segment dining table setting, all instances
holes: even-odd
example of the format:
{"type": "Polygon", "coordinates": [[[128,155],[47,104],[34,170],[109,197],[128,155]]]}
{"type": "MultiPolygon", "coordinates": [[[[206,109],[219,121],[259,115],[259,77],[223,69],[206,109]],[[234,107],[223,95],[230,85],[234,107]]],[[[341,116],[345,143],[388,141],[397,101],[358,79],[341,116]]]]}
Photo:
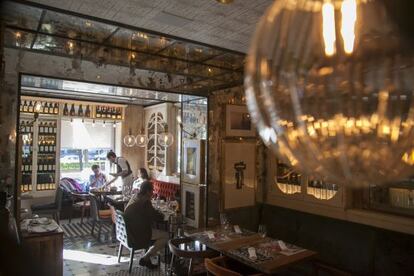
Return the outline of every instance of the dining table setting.
{"type": "Polygon", "coordinates": [[[265,274],[274,274],[282,269],[300,262],[314,258],[317,254],[316,252],[294,245],[282,240],[268,237],[263,233],[259,233],[244,229],[236,225],[227,224],[203,229],[198,229],[190,231],[186,231],[185,234],[192,239],[203,244],[212,249],[217,251],[226,256],[265,274]]]}

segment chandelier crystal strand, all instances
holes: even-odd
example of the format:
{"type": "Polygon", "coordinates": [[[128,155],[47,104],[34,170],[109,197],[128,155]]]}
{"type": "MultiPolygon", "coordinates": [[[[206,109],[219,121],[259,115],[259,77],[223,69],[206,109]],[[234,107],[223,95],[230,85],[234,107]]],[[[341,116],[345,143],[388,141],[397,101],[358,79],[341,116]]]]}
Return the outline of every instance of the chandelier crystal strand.
{"type": "Polygon", "coordinates": [[[340,183],[359,185],[384,183],[405,178],[413,172],[414,158],[414,109],[412,97],[414,82],[414,44],[399,30],[382,1],[335,0],[329,1],[305,0],[278,0],[271,6],[258,24],[246,64],[245,88],[249,111],[265,144],[272,148],[283,161],[289,163],[305,174],[321,177],[340,183]]]}

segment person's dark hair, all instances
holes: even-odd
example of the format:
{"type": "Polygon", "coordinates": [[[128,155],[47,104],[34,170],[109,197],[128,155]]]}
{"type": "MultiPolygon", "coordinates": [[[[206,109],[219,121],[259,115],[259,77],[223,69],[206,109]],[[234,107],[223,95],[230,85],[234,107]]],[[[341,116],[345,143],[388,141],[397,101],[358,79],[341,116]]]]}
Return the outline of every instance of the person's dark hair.
{"type": "Polygon", "coordinates": [[[141,184],[139,194],[142,195],[144,195],[153,190],[153,186],[151,182],[149,181],[145,181],[141,184]]]}
{"type": "Polygon", "coordinates": [[[147,170],[144,168],[140,168],[139,171],[140,174],[142,179],[149,180],[149,176],[147,170]]]}
{"type": "Polygon", "coordinates": [[[101,168],[100,167],[100,166],[96,164],[92,165],[91,169],[93,170],[101,168]]]}
{"type": "Polygon", "coordinates": [[[114,157],[116,157],[116,155],[112,150],[107,153],[107,158],[114,157]]]}

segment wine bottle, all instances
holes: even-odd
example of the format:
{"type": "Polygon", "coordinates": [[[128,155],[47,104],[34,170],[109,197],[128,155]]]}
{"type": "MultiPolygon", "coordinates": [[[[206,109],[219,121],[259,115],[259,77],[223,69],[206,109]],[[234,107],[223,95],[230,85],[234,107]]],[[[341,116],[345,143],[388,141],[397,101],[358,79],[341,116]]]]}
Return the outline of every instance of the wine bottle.
{"type": "Polygon", "coordinates": [[[71,106],[70,113],[69,111],[70,116],[75,116],[75,108],[73,103],[71,106]]]}
{"type": "Polygon", "coordinates": [[[59,108],[58,103],[55,103],[54,106],[53,112],[54,114],[58,114],[59,112],[59,108]]]}
{"type": "Polygon", "coordinates": [[[100,106],[96,106],[96,118],[101,118],[101,110],[100,106]]]}
{"type": "Polygon", "coordinates": [[[23,106],[23,112],[28,112],[28,108],[27,101],[24,101],[23,106]]]}
{"type": "Polygon", "coordinates": [[[48,114],[49,112],[49,107],[47,102],[45,102],[43,106],[43,113],[44,113],[48,114]]]}
{"type": "Polygon", "coordinates": [[[88,118],[90,118],[90,114],[91,116],[90,111],[90,107],[91,106],[87,105],[85,113],[85,116],[88,118]]]}
{"type": "Polygon", "coordinates": [[[28,107],[28,112],[31,113],[33,113],[34,108],[31,100],[28,107]]]}
{"type": "Polygon", "coordinates": [[[78,116],[83,117],[84,116],[82,104],[81,104],[78,109],[78,116]]]}
{"type": "Polygon", "coordinates": [[[66,102],[64,105],[63,114],[64,116],[68,116],[68,107],[66,102]]]}
{"type": "Polygon", "coordinates": [[[44,130],[43,126],[43,122],[39,122],[39,134],[43,134],[44,130]]]}
{"type": "Polygon", "coordinates": [[[117,117],[117,119],[122,119],[122,109],[120,108],[118,108],[117,117]]]}

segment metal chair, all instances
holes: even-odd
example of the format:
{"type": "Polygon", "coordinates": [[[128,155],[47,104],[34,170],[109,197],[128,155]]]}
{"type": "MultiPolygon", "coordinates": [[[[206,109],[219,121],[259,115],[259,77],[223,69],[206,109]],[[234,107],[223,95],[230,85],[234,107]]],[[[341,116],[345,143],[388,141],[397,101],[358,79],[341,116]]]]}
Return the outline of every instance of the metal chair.
{"type": "Polygon", "coordinates": [[[98,205],[98,200],[96,196],[92,194],[88,194],[90,195],[90,205],[91,205],[90,209],[91,217],[93,221],[92,224],[91,234],[93,237],[94,233],[94,230],[97,223],[98,225],[98,241],[101,241],[101,232],[102,226],[103,224],[107,224],[111,225],[112,224],[112,220],[110,210],[99,210],[98,205]]]}
{"type": "Polygon", "coordinates": [[[237,267],[239,271],[243,271],[243,274],[233,270],[229,268],[228,264],[229,258],[227,257],[222,256],[211,259],[206,258],[204,261],[204,264],[207,271],[207,275],[222,276],[243,276],[241,275],[257,276],[264,275],[259,273],[250,274],[246,274],[247,270],[241,269],[240,270],[241,266],[237,265],[237,267]]]}
{"type": "Polygon", "coordinates": [[[175,257],[187,259],[189,260],[189,263],[187,275],[193,275],[194,263],[195,260],[202,260],[206,258],[211,258],[217,256],[218,254],[217,252],[206,248],[201,247],[197,250],[195,247],[190,250],[186,250],[188,243],[195,243],[191,238],[185,237],[180,238],[172,239],[168,242],[169,249],[172,254],[170,265],[171,270],[174,265],[174,261],[175,257]]]}
{"type": "Polygon", "coordinates": [[[47,204],[35,204],[31,206],[31,209],[33,214],[44,215],[52,215],[53,219],[55,219],[58,224],[60,224],[60,220],[59,222],[60,217],[61,205],[62,207],[63,190],[59,187],[58,187],[55,194],[55,198],[54,202],[47,204]]]}
{"type": "MultiPolygon", "coordinates": [[[[119,210],[115,210],[116,212],[116,238],[120,243],[118,251],[118,262],[119,264],[121,258],[123,247],[126,247],[130,252],[129,269],[129,273],[131,273],[132,269],[134,255],[135,251],[139,250],[143,250],[145,251],[149,248],[140,248],[133,244],[130,237],[128,236],[127,225],[124,218],[124,214],[123,212],[119,210]]],[[[157,259],[160,260],[160,258],[157,259]]]]}

